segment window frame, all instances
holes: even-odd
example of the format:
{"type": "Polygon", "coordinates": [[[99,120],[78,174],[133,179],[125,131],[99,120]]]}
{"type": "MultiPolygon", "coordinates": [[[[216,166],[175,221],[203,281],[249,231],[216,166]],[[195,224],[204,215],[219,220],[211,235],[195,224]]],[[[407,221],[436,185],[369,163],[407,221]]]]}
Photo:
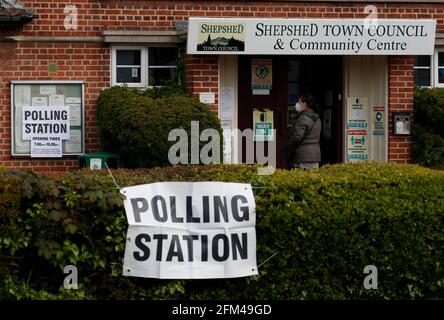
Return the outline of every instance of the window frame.
{"type": "MultiPolygon", "coordinates": [[[[415,82],[414,85],[417,86],[425,88],[429,88],[433,87],[434,83],[434,68],[433,66],[434,62],[434,58],[435,52],[434,54],[429,56],[430,58],[430,63],[428,67],[422,66],[417,66],[413,65],[413,72],[415,72],[415,70],[426,70],[426,69],[430,70],[429,81],[430,85],[427,86],[417,85],[415,82]]],[[[426,56],[428,56],[427,54],[426,56]]]]}
{"type": "Polygon", "coordinates": [[[436,50],[435,48],[434,59],[434,68],[433,66],[434,72],[434,80],[433,87],[444,88],[444,82],[439,82],[439,71],[440,69],[444,69],[444,66],[439,67],[439,53],[444,53],[444,48],[437,48],[436,50]]]}
{"type": "Polygon", "coordinates": [[[156,86],[150,85],[149,80],[149,73],[150,69],[175,69],[177,74],[177,67],[178,65],[177,60],[175,65],[155,65],[151,66],[149,63],[149,49],[152,48],[175,48],[179,51],[179,47],[175,46],[165,46],[167,45],[159,46],[152,45],[147,47],[148,56],[147,54],[148,62],[148,71],[147,69],[148,78],[147,83],[148,81],[148,88],[158,87],[162,87],[162,85],[158,85],[156,86]]]}
{"type": "Polygon", "coordinates": [[[139,88],[143,88],[147,86],[147,75],[145,71],[147,68],[147,48],[143,46],[129,46],[120,45],[116,46],[112,46],[111,51],[111,85],[127,85],[128,87],[139,88]],[[136,83],[132,83],[118,82],[117,79],[117,50],[140,50],[140,70],[141,68],[140,82],[136,83]]]}
{"type": "Polygon", "coordinates": [[[178,62],[174,65],[156,65],[150,66],[149,61],[149,48],[174,48],[178,50],[180,48],[176,45],[164,45],[166,44],[158,45],[154,44],[144,45],[136,45],[138,46],[130,45],[119,44],[117,45],[111,45],[111,85],[126,85],[129,87],[146,89],[147,88],[162,87],[162,85],[153,86],[149,82],[149,73],[151,69],[175,69],[177,73],[178,62]],[[117,82],[117,50],[141,50],[141,83],[125,83],[117,82]]]}

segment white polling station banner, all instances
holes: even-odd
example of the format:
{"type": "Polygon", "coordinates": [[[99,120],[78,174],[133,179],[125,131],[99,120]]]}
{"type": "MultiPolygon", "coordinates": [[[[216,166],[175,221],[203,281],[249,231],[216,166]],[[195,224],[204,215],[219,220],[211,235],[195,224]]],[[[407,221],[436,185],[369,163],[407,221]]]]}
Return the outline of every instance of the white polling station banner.
{"type": "Polygon", "coordinates": [[[255,202],[251,184],[215,182],[161,182],[124,188],[120,192],[125,196],[124,205],[129,225],[127,235],[123,271],[124,276],[171,279],[233,278],[258,274],[256,258],[256,240],[255,225],[256,221],[255,202]]]}

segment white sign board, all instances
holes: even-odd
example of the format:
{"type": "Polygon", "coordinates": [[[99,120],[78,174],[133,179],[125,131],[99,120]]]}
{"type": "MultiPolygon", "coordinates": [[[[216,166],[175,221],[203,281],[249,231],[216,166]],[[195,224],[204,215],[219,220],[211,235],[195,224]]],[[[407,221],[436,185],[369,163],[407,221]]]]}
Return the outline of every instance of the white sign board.
{"type": "Polygon", "coordinates": [[[238,183],[208,182],[161,182],[124,188],[120,191],[125,195],[124,205],[129,225],[127,235],[123,272],[125,276],[172,279],[234,278],[258,274],[256,262],[255,203],[251,185],[238,183]]]}
{"type": "Polygon", "coordinates": [[[415,20],[393,19],[378,19],[374,25],[363,19],[252,19],[244,18],[240,19],[232,18],[189,18],[187,52],[189,54],[270,54],[289,55],[293,54],[304,55],[406,55],[432,55],[434,50],[436,26],[436,20],[419,19],[415,20]]]}
{"type": "Polygon", "coordinates": [[[223,163],[228,164],[226,163],[231,164],[232,162],[232,134],[231,121],[229,120],[221,120],[220,122],[222,130],[223,130],[223,152],[224,156],[223,159],[223,163]]]}
{"type": "Polygon", "coordinates": [[[369,122],[369,118],[368,97],[348,97],[347,100],[347,160],[351,162],[355,162],[369,159],[369,140],[368,136],[369,122]]]}
{"type": "Polygon", "coordinates": [[[16,156],[49,157],[57,157],[80,154],[84,153],[84,126],[83,85],[82,81],[11,81],[11,155],[16,156]],[[24,112],[30,112],[27,116],[24,112]]]}
{"type": "Polygon", "coordinates": [[[70,114],[69,107],[64,106],[60,107],[43,107],[27,106],[22,108],[22,140],[31,140],[31,157],[62,157],[62,140],[70,140],[70,122],[69,118],[70,114]]]}
{"type": "Polygon", "coordinates": [[[235,92],[233,87],[221,87],[220,90],[220,97],[219,118],[222,119],[226,120],[230,120],[233,118],[234,112],[233,114],[234,109],[235,99],[235,92]]]}

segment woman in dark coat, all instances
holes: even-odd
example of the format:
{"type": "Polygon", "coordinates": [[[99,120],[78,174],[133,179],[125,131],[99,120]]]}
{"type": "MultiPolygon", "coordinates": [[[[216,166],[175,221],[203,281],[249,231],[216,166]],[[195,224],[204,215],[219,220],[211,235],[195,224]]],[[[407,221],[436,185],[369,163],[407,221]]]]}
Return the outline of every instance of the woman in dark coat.
{"type": "Polygon", "coordinates": [[[321,157],[320,143],[319,143],[321,131],[321,121],[318,114],[310,108],[313,106],[313,98],[309,95],[302,95],[298,100],[296,107],[298,114],[288,136],[287,142],[284,148],[284,155],[287,160],[289,169],[294,168],[318,168],[321,157]]]}

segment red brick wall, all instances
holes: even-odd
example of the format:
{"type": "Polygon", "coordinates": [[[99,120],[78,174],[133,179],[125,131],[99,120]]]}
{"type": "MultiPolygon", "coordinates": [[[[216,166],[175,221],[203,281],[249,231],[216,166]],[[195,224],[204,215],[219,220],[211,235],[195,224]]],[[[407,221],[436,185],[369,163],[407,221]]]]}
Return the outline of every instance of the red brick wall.
{"type": "Polygon", "coordinates": [[[200,92],[211,92],[215,94],[215,104],[211,105],[211,107],[214,111],[218,111],[218,56],[215,55],[211,56],[207,56],[187,55],[185,60],[186,68],[186,74],[187,88],[194,96],[198,97],[200,92]]]}
{"type": "MultiPolygon", "coordinates": [[[[20,2],[33,9],[36,16],[32,22],[24,26],[21,32],[0,30],[0,35],[43,36],[76,36],[95,37],[100,36],[103,30],[174,30],[174,21],[185,21],[191,16],[226,17],[308,18],[361,18],[366,16],[362,9],[370,3],[329,2],[325,3],[261,1],[162,1],[72,0],[68,2],[63,0],[21,0],[20,2]],[[78,11],[78,30],[65,30],[63,22],[66,16],[64,9],[67,4],[75,4],[78,11]]],[[[30,168],[37,170],[63,170],[77,166],[76,158],[64,158],[60,160],[34,160],[10,156],[10,91],[9,80],[85,80],[86,136],[86,152],[93,152],[99,149],[97,130],[95,123],[95,102],[100,89],[110,86],[110,49],[105,43],[54,43],[48,42],[32,43],[20,42],[18,43],[0,43],[0,115],[1,119],[0,136],[0,166],[30,168]],[[46,68],[49,63],[57,63],[58,71],[50,74],[46,68]]],[[[391,127],[391,112],[395,110],[412,110],[412,58],[392,57],[389,64],[390,123],[391,127]]],[[[216,104],[212,108],[217,109],[218,69],[217,56],[186,56],[188,88],[196,95],[200,92],[214,92],[216,96],[216,104]]],[[[379,18],[401,18],[405,19],[426,18],[436,19],[438,23],[438,32],[444,32],[444,3],[438,4],[374,3],[379,11],[379,18]]],[[[390,135],[392,131],[389,127],[389,161],[407,161],[410,157],[410,138],[397,138],[390,135]]]]}
{"type": "Polygon", "coordinates": [[[389,111],[388,120],[389,136],[388,134],[389,161],[401,163],[405,163],[411,160],[411,136],[393,136],[393,118],[392,113],[397,111],[413,113],[413,57],[399,57],[393,56],[389,58],[389,68],[388,72],[389,82],[389,111]]]}
{"type": "Polygon", "coordinates": [[[1,116],[2,120],[0,154],[0,165],[7,167],[31,167],[36,171],[63,171],[67,168],[74,168],[78,166],[77,158],[72,156],[56,160],[48,160],[42,159],[36,160],[25,157],[11,157],[10,94],[9,80],[80,80],[85,82],[85,136],[86,152],[94,152],[99,150],[99,143],[98,132],[95,119],[95,104],[101,89],[109,86],[110,73],[109,69],[110,59],[109,48],[105,47],[99,43],[44,43],[23,42],[2,44],[2,50],[9,50],[13,54],[2,57],[3,63],[0,67],[0,76],[2,80],[0,89],[1,93],[1,116]],[[57,64],[57,72],[48,72],[48,64],[57,64]]]}

